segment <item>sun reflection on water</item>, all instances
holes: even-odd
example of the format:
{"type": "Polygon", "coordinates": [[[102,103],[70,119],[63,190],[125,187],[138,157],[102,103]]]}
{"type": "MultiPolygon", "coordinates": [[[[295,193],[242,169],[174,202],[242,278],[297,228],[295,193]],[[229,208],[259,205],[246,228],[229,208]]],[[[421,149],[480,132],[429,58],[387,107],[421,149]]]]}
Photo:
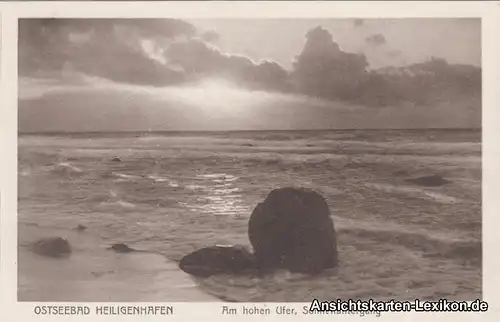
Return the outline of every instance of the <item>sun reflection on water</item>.
{"type": "Polygon", "coordinates": [[[234,215],[243,214],[247,212],[249,208],[243,201],[240,188],[234,186],[234,183],[240,178],[229,174],[221,173],[215,173],[211,174],[196,175],[196,179],[202,182],[196,186],[200,187],[204,194],[198,198],[196,198],[196,202],[183,204],[192,211],[196,211],[207,214],[222,215],[234,215]]]}

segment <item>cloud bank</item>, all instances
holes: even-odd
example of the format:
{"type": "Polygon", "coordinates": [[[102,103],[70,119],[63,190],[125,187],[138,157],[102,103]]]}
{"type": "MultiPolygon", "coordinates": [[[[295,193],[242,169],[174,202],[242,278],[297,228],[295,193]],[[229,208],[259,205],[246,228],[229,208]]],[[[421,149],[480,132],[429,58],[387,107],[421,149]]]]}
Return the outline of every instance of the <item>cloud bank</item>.
{"type": "Polygon", "coordinates": [[[51,75],[58,72],[71,71],[123,83],[158,86],[176,85],[207,77],[223,77],[249,88],[266,88],[270,90],[284,90],[288,73],[279,64],[269,61],[256,63],[244,56],[225,54],[209,43],[218,40],[218,34],[214,32],[199,33],[194,26],[181,20],[171,19],[21,19],[19,27],[19,72],[21,76],[51,75]]]}
{"type": "MultiPolygon", "coordinates": [[[[450,64],[442,59],[431,57],[428,61],[403,67],[388,67],[372,71],[364,54],[347,52],[340,47],[330,32],[320,26],[310,30],[305,36],[303,49],[295,58],[292,69],[288,71],[276,62],[268,60],[255,62],[246,56],[222,52],[216,45],[221,35],[214,31],[203,32],[187,21],[172,19],[21,19],[19,26],[19,74],[24,77],[44,77],[58,75],[83,75],[102,78],[115,82],[160,87],[186,84],[208,78],[221,78],[247,89],[301,94],[328,100],[345,101],[366,106],[429,105],[470,97],[481,97],[481,69],[473,66],[450,64]]],[[[363,40],[368,48],[386,48],[388,41],[383,34],[374,32],[363,40]]],[[[387,48],[385,55],[395,58],[402,58],[405,54],[393,48],[387,48]]],[[[355,19],[352,28],[364,27],[364,19],[355,19]]]]}
{"type": "Polygon", "coordinates": [[[231,55],[220,52],[217,48],[210,45],[200,39],[191,39],[172,43],[165,52],[165,56],[169,63],[180,67],[188,79],[194,80],[213,77],[226,79],[240,86],[253,89],[265,89],[273,91],[279,91],[287,89],[287,84],[288,72],[277,63],[270,61],[265,61],[257,63],[246,57],[241,55],[231,55]]]}
{"type": "Polygon", "coordinates": [[[21,76],[51,73],[70,70],[119,82],[126,82],[150,85],[165,85],[177,83],[183,79],[182,74],[170,68],[153,57],[144,49],[144,44],[149,40],[159,45],[180,37],[191,37],[195,32],[195,28],[190,24],[180,20],[164,19],[138,19],[134,20],[126,19],[21,19],[19,25],[19,72],[21,76]]]}

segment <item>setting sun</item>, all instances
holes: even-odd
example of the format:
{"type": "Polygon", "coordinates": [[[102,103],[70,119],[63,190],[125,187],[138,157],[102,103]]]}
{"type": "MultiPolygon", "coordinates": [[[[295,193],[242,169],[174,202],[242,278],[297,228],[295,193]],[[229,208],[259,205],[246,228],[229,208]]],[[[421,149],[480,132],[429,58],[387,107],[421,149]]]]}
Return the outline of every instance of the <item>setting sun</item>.
{"type": "Polygon", "coordinates": [[[223,104],[228,102],[235,98],[235,95],[241,94],[243,91],[232,84],[228,82],[221,80],[214,79],[216,80],[205,80],[201,82],[190,88],[190,94],[194,100],[201,102],[206,103],[213,105],[223,104]]]}
{"type": "Polygon", "coordinates": [[[255,102],[258,96],[255,92],[242,89],[227,81],[219,79],[207,79],[190,85],[172,88],[168,89],[169,95],[171,94],[177,97],[184,102],[190,103],[200,107],[208,108],[213,111],[215,109],[219,111],[226,110],[231,110],[237,107],[245,106],[250,103],[255,102]]]}

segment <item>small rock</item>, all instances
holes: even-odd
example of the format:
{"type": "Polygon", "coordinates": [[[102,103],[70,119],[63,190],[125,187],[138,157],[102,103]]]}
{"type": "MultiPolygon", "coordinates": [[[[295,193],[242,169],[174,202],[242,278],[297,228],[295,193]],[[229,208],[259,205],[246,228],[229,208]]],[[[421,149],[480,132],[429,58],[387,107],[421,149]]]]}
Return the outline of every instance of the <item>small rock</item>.
{"type": "Polygon", "coordinates": [[[111,161],[116,162],[122,162],[122,160],[118,157],[113,157],[115,158],[111,159],[111,161]]]}
{"type": "Polygon", "coordinates": [[[430,176],[425,176],[414,178],[406,179],[407,182],[410,182],[417,185],[429,187],[436,187],[445,185],[450,183],[452,182],[445,179],[438,175],[432,175],[430,176]]]}
{"type": "Polygon", "coordinates": [[[182,258],[179,264],[180,269],[187,273],[195,276],[206,277],[218,274],[241,274],[255,269],[255,262],[253,254],[241,246],[212,246],[197,250],[193,253],[189,254],[182,258]]]}
{"type": "Polygon", "coordinates": [[[79,224],[78,223],[77,227],[74,228],[74,230],[80,231],[84,231],[88,228],[86,226],[79,224]]]}
{"type": "Polygon", "coordinates": [[[122,243],[117,243],[119,244],[115,244],[109,248],[111,249],[118,253],[128,253],[137,251],[131,248],[127,245],[122,243]]]}
{"type": "Polygon", "coordinates": [[[67,257],[72,253],[71,247],[69,243],[66,239],[59,237],[50,237],[39,240],[32,245],[32,250],[37,254],[49,257],[56,258],[67,257]]]}

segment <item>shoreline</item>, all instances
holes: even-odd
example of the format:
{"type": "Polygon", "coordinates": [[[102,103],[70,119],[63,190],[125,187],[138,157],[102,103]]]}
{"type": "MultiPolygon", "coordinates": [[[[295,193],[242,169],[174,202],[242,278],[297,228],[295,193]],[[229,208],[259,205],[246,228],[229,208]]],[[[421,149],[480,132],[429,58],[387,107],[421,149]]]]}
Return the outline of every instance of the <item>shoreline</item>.
{"type": "Polygon", "coordinates": [[[105,243],[91,237],[85,233],[80,233],[68,230],[20,226],[23,237],[28,236],[33,241],[43,237],[60,236],[67,239],[74,248],[70,258],[58,259],[46,258],[34,253],[25,246],[18,246],[18,301],[24,302],[28,301],[43,302],[51,301],[78,302],[161,302],[221,302],[221,300],[201,290],[190,276],[180,270],[175,262],[168,260],[162,255],[150,253],[136,253],[124,254],[116,253],[107,249],[105,243]]]}

